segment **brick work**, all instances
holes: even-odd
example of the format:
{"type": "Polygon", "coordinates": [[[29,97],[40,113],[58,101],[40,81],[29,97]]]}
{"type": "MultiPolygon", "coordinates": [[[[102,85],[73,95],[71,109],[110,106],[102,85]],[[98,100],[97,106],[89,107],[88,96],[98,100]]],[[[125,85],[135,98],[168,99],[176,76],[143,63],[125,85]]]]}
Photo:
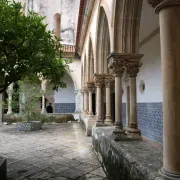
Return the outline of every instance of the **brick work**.
{"type": "Polygon", "coordinates": [[[75,111],[75,103],[55,103],[55,113],[74,113],[75,111]]]}
{"type": "MultiPolygon", "coordinates": [[[[163,130],[162,111],[162,103],[138,103],[137,106],[138,121],[139,129],[140,129],[143,136],[145,136],[150,139],[162,143],[163,130]]],[[[122,107],[123,113],[122,112],[123,119],[123,125],[125,124],[126,116],[126,105],[127,104],[123,103],[123,109],[122,107]]]]}

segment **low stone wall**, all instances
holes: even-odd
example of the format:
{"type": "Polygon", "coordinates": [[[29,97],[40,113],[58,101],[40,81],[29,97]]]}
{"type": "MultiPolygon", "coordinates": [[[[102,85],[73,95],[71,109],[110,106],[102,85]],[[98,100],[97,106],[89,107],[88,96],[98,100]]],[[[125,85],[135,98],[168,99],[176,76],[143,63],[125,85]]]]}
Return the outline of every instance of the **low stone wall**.
{"type": "Polygon", "coordinates": [[[112,137],[112,132],[114,127],[93,127],[93,135],[92,133],[93,141],[93,146],[96,153],[106,173],[109,180],[165,180],[159,175],[158,171],[162,166],[162,148],[154,147],[149,143],[145,141],[127,141],[115,142],[112,137]]]}
{"type": "Polygon", "coordinates": [[[0,180],[6,180],[7,178],[7,162],[6,158],[5,158],[1,156],[0,157],[0,180]]]}

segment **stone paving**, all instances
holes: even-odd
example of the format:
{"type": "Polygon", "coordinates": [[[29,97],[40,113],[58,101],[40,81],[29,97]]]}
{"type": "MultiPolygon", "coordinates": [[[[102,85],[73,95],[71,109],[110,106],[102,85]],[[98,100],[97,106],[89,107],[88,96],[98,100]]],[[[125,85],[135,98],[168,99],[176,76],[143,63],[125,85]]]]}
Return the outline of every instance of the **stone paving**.
{"type": "Polygon", "coordinates": [[[85,180],[107,180],[106,176],[102,168],[93,151],[92,146],[92,138],[84,136],[84,132],[78,123],[70,123],[66,124],[59,124],[45,125],[42,130],[34,132],[19,132],[15,130],[15,125],[8,125],[0,126],[0,154],[8,158],[7,162],[8,180],[68,180],[72,179],[85,180]]]}

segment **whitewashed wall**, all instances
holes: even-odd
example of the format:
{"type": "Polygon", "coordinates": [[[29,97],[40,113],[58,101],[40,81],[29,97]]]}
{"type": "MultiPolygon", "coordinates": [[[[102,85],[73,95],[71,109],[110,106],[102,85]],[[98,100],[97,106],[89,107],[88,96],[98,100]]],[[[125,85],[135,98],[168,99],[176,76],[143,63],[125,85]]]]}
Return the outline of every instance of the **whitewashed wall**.
{"type": "Polygon", "coordinates": [[[145,45],[140,48],[140,53],[144,54],[144,55],[143,59],[142,57],[143,65],[138,74],[137,79],[137,101],[140,102],[162,102],[162,86],[161,77],[162,79],[161,71],[161,67],[160,48],[160,38],[158,33],[155,37],[154,37],[148,42],[145,45]],[[142,79],[145,83],[145,90],[143,94],[140,93],[139,88],[139,83],[142,79]]]}
{"type": "Polygon", "coordinates": [[[55,103],[75,103],[75,99],[74,86],[73,82],[70,76],[68,75],[64,78],[64,82],[65,82],[67,87],[63,89],[59,89],[57,93],[57,91],[55,91],[55,103]]]}

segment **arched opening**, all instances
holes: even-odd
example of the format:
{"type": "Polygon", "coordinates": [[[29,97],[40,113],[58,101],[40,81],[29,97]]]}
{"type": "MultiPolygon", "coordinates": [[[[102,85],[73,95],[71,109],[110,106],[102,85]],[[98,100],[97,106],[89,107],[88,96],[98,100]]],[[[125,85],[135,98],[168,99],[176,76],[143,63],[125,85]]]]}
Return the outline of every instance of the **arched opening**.
{"type": "Polygon", "coordinates": [[[55,32],[55,35],[58,37],[60,37],[61,29],[61,15],[58,13],[57,12],[54,16],[55,31],[54,29],[55,32]]]}
{"type": "Polygon", "coordinates": [[[97,42],[96,46],[97,50],[96,67],[96,72],[101,74],[102,73],[108,73],[108,64],[107,57],[110,53],[110,40],[109,29],[107,17],[103,8],[101,6],[100,11],[98,25],[97,38],[97,42]]]}
{"type": "MultiPolygon", "coordinates": [[[[110,47],[110,33],[108,24],[108,20],[104,9],[101,6],[100,10],[98,23],[97,38],[97,42],[96,46],[97,50],[96,65],[96,72],[99,74],[108,74],[110,73],[108,67],[108,61],[107,57],[110,53],[111,48],[110,47]]],[[[105,119],[106,109],[106,93],[105,88],[103,88],[102,91],[102,98],[104,102],[102,108],[102,115],[103,119],[105,119]]],[[[112,116],[113,121],[114,121],[115,113],[115,101],[114,88],[112,88],[111,100],[112,104],[111,108],[112,116]]]]}
{"type": "Polygon", "coordinates": [[[75,111],[75,99],[74,84],[72,79],[69,74],[66,74],[65,78],[64,76],[64,81],[66,84],[66,88],[60,89],[59,90],[54,92],[55,108],[55,113],[74,113],[75,111]]]}
{"type": "MultiPolygon", "coordinates": [[[[89,42],[89,51],[88,53],[89,55],[88,59],[89,57],[88,62],[89,62],[88,65],[89,63],[88,73],[89,79],[91,83],[93,81],[94,67],[94,55],[92,45],[92,41],[90,37],[89,42]]],[[[96,95],[94,91],[92,94],[92,109],[94,115],[96,112],[96,95]]]]}

